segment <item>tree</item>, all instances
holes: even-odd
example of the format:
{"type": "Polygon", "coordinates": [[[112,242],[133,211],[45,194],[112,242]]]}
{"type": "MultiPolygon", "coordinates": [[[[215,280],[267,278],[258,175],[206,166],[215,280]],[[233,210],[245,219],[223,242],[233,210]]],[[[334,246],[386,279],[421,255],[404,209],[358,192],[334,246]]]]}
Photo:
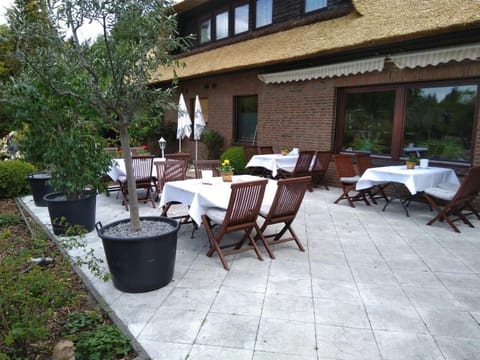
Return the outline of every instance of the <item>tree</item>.
{"type": "Polygon", "coordinates": [[[129,126],[133,124],[153,107],[168,108],[176,106],[171,100],[176,84],[163,88],[151,87],[151,75],[161,69],[172,71],[180,64],[173,55],[175,51],[187,49],[190,39],[178,36],[176,17],[172,10],[170,1],[162,0],[108,0],[104,1],[92,0],[51,0],[45,8],[53,28],[42,22],[42,29],[39,28],[40,22],[27,21],[26,16],[20,10],[13,14],[12,27],[17,37],[17,55],[33,73],[59,96],[76,99],[98,111],[106,122],[118,130],[125,160],[130,201],[130,218],[132,231],[140,231],[139,212],[131,159],[129,139],[129,126]],[[101,26],[102,32],[93,43],[90,39],[82,40],[80,36],[83,26],[94,22],[101,26]],[[34,48],[27,46],[35,41],[44,45],[34,48]],[[62,74],[65,70],[65,65],[73,76],[62,74]],[[64,27],[68,29],[68,37],[64,27]]]}

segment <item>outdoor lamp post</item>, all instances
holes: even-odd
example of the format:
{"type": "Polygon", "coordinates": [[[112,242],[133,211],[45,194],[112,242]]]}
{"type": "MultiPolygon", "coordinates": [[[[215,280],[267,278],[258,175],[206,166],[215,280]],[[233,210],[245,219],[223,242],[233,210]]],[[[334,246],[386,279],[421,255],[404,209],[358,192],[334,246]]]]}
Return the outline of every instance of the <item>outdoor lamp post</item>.
{"type": "Polygon", "coordinates": [[[161,149],[161,154],[162,156],[160,157],[165,158],[164,153],[166,146],[166,141],[162,136],[158,141],[160,149],[161,149]]]}

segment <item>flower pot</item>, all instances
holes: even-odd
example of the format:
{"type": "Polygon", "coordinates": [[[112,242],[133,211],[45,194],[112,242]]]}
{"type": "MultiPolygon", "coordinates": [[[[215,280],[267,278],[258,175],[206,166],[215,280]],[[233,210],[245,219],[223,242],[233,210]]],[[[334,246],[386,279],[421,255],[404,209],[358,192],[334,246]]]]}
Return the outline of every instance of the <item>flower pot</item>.
{"type": "Polygon", "coordinates": [[[159,222],[154,227],[160,226],[163,230],[152,229],[152,235],[133,237],[127,231],[123,232],[117,228],[130,227],[130,219],[117,221],[103,227],[99,221],[96,225],[97,233],[102,240],[109,269],[112,277],[113,285],[120,291],[136,293],[154,290],[167,285],[173,277],[176,254],[177,236],[180,225],[178,221],[165,217],[141,217],[143,231],[149,227],[148,222],[159,222]]]}
{"type": "Polygon", "coordinates": [[[36,206],[43,207],[48,206],[44,198],[45,195],[54,191],[53,187],[47,182],[52,178],[48,173],[44,172],[39,172],[37,173],[32,173],[27,176],[27,180],[30,186],[31,192],[33,196],[34,202],[36,206]]]}
{"type": "MultiPolygon", "coordinates": [[[[82,198],[72,200],[68,200],[64,194],[60,192],[54,192],[43,196],[47,204],[53,230],[55,235],[64,235],[68,230],[74,230],[71,226],[81,226],[85,231],[89,232],[93,230],[95,226],[96,202],[96,193],[87,194],[82,198]]],[[[78,232],[72,231],[72,235],[78,234],[78,232]]]]}
{"type": "Polygon", "coordinates": [[[282,150],[281,153],[282,156],[286,156],[288,153],[288,151],[286,150],[282,150]]]}
{"type": "Polygon", "coordinates": [[[406,165],[407,169],[414,169],[416,165],[416,162],[410,161],[406,161],[406,165]]]}
{"type": "Polygon", "coordinates": [[[221,175],[224,182],[232,182],[233,178],[233,172],[222,172],[221,175]]]}

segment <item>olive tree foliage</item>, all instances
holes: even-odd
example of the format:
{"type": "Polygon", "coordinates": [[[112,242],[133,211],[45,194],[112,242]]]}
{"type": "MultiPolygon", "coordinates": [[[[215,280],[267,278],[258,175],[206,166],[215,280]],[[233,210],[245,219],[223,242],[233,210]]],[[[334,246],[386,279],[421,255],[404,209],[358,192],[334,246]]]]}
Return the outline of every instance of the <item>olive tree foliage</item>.
{"type": "Polygon", "coordinates": [[[179,51],[185,51],[189,45],[189,38],[180,37],[177,31],[177,21],[170,2],[165,0],[49,0],[44,3],[50,22],[42,29],[35,28],[36,24],[23,18],[20,12],[12,12],[13,19],[11,23],[18,38],[17,54],[32,71],[60,96],[72,97],[94,107],[101,114],[104,121],[118,131],[126,166],[129,196],[131,227],[132,231],[140,230],[139,210],[132,165],[129,140],[129,127],[137,121],[153,107],[166,109],[175,106],[171,99],[175,88],[175,81],[168,87],[159,88],[151,86],[153,76],[161,71],[175,71],[176,66],[182,66],[172,54],[179,51]],[[100,25],[102,31],[94,41],[81,39],[82,26],[92,23],[100,25]],[[81,83],[72,83],[72,76],[62,77],[57,74],[58,68],[65,69],[65,65],[72,74],[76,74],[75,79],[83,79],[81,83]],[[22,44],[30,44],[34,39],[44,45],[34,49],[22,48],[22,44]]]}

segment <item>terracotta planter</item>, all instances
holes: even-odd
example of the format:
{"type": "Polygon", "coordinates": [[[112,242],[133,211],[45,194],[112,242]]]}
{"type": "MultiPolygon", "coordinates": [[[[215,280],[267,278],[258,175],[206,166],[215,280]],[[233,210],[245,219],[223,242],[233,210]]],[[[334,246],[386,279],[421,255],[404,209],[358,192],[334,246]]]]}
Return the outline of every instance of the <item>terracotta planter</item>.
{"type": "Polygon", "coordinates": [[[416,162],[407,161],[406,164],[407,169],[414,169],[416,165],[416,162]]]}
{"type": "Polygon", "coordinates": [[[232,182],[233,176],[233,172],[222,172],[221,175],[224,182],[232,182]]]}
{"type": "Polygon", "coordinates": [[[288,151],[284,150],[282,150],[281,153],[281,155],[286,156],[288,153],[288,151]]]}

